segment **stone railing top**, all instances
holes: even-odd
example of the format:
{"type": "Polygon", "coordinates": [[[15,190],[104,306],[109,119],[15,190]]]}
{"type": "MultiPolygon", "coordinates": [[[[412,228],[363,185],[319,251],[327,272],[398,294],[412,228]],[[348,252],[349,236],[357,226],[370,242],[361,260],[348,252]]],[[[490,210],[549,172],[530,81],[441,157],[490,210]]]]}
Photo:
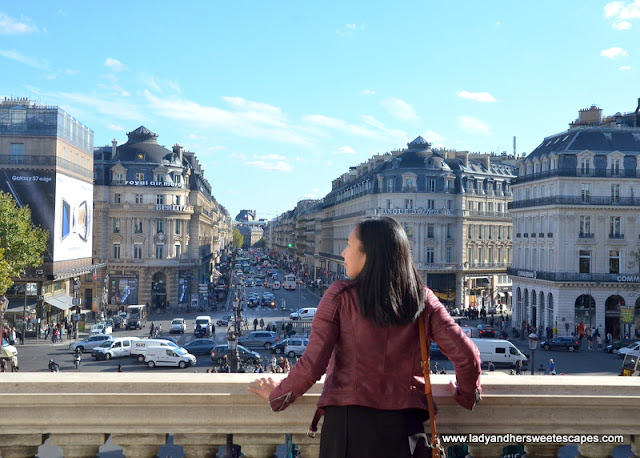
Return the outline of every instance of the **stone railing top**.
{"type": "MultiPolygon", "coordinates": [[[[4,373],[0,375],[0,422],[0,456],[34,456],[44,437],[50,437],[53,444],[63,447],[68,456],[93,456],[109,434],[115,443],[124,447],[128,457],[154,456],[168,434],[174,434],[178,443],[184,446],[188,456],[213,456],[213,451],[224,442],[227,434],[231,434],[247,456],[270,456],[287,434],[310,456],[317,455],[318,440],[306,436],[322,386],[320,382],[284,412],[272,413],[266,401],[246,390],[257,374],[210,374],[180,371],[173,373],[148,371],[137,373],[4,373]]],[[[439,409],[438,426],[441,434],[622,434],[633,443],[633,435],[640,435],[640,377],[591,376],[514,376],[498,373],[483,376],[483,401],[472,411],[464,410],[455,403],[448,386],[454,375],[432,375],[432,386],[439,409]]],[[[593,456],[606,456],[610,449],[598,449],[593,456]]],[[[263,374],[277,379],[284,378],[283,374],[263,374]]]]}

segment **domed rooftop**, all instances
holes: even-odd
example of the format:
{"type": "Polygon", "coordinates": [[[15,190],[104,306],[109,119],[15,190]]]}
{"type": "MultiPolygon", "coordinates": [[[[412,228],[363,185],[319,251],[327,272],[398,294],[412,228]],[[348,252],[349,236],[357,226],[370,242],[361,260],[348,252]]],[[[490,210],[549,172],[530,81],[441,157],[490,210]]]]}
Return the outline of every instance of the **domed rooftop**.
{"type": "Polygon", "coordinates": [[[416,139],[407,144],[407,151],[398,156],[394,161],[398,161],[397,168],[435,168],[439,169],[446,165],[445,161],[439,154],[435,153],[431,150],[431,144],[419,135],[416,139]],[[426,160],[429,158],[433,158],[433,160],[426,160]]]}
{"type": "Polygon", "coordinates": [[[116,156],[112,159],[124,162],[134,162],[161,163],[167,156],[171,157],[173,152],[162,146],[157,143],[157,139],[158,135],[152,132],[142,125],[134,131],[127,133],[128,141],[124,144],[117,147],[116,152],[116,156]]]}

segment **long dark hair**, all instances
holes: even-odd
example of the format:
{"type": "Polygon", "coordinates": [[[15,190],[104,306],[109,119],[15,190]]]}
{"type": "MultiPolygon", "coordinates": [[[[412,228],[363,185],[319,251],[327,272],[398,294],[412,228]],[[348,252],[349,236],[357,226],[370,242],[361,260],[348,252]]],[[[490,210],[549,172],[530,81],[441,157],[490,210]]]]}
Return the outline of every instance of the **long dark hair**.
{"type": "Polygon", "coordinates": [[[397,221],[389,217],[368,217],[359,221],[355,229],[355,233],[360,241],[362,251],[367,255],[363,269],[354,279],[353,285],[356,289],[361,313],[367,318],[382,326],[405,325],[415,320],[424,308],[424,289],[418,273],[412,260],[409,243],[406,233],[397,221]]]}

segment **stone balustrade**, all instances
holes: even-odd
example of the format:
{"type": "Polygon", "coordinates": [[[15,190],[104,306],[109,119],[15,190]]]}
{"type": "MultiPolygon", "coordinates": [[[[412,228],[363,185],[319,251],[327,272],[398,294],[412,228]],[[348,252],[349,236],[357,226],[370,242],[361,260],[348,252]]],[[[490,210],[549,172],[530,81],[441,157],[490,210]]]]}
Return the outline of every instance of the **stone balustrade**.
{"type": "MultiPolygon", "coordinates": [[[[272,413],[265,401],[249,392],[246,387],[256,374],[217,374],[195,373],[176,369],[176,372],[103,373],[0,373],[0,454],[3,458],[35,456],[42,442],[61,448],[65,457],[93,457],[111,434],[111,443],[123,447],[126,457],[154,457],[171,433],[175,444],[182,446],[186,457],[214,457],[230,433],[247,457],[271,457],[279,444],[285,443],[285,434],[290,434],[304,457],[317,456],[319,440],[305,436],[322,386],[318,384],[284,412],[272,413]]],[[[492,374],[483,377],[483,400],[472,413],[454,404],[448,385],[453,376],[437,375],[432,377],[434,393],[439,408],[438,425],[441,434],[505,435],[511,434],[623,435],[627,448],[640,457],[640,377],[538,376],[515,376],[492,374]]],[[[578,449],[580,456],[600,458],[611,455],[619,443],[581,444],[578,449]]],[[[528,457],[555,457],[563,444],[525,443],[528,457]]],[[[468,450],[475,458],[500,456],[505,443],[484,445],[467,442],[468,450]]]]}

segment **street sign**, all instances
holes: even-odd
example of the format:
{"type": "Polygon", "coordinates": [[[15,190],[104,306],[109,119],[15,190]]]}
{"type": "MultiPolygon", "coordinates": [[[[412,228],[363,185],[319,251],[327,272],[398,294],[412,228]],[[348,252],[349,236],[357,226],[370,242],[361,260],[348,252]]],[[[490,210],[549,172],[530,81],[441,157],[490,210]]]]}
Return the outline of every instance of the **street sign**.
{"type": "Polygon", "coordinates": [[[72,298],[72,304],[73,306],[77,306],[81,305],[81,298],[72,298]]]}

